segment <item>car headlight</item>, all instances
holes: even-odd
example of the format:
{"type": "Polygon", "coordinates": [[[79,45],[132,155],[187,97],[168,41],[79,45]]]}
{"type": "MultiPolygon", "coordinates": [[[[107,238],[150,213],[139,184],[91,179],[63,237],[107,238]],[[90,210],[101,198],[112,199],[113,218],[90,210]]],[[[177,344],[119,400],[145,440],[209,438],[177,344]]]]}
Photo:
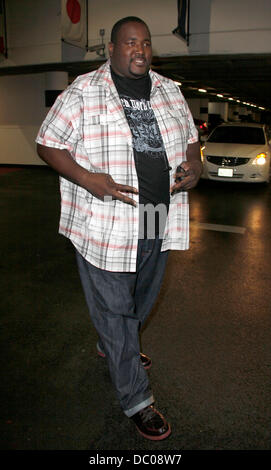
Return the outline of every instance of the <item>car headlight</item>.
{"type": "Polygon", "coordinates": [[[264,153],[259,153],[256,157],[253,162],[253,164],[262,165],[263,165],[267,162],[266,161],[267,154],[263,152],[264,153]]]}

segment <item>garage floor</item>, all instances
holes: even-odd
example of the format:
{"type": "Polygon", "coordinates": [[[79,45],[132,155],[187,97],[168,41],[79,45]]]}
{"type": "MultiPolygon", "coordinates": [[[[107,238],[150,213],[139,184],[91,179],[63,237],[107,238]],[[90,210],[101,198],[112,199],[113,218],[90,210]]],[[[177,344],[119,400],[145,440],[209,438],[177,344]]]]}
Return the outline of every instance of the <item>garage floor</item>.
{"type": "Polygon", "coordinates": [[[172,435],[164,441],[152,442],[141,438],[119,408],[104,360],[96,355],[96,333],[91,323],[82,292],[71,243],[58,234],[59,201],[58,177],[47,167],[25,168],[0,174],[1,240],[0,272],[1,276],[1,401],[1,450],[149,450],[270,450],[271,383],[270,379],[271,365],[270,333],[271,329],[270,286],[271,251],[270,246],[270,188],[256,189],[257,195],[244,197],[238,192],[210,187],[202,182],[191,194],[191,246],[188,252],[171,252],[162,291],[142,336],[143,351],[152,357],[153,365],[149,373],[157,407],[165,414],[172,426],[172,435]],[[198,224],[206,222],[247,227],[245,233],[236,233],[207,230],[198,224]]]}

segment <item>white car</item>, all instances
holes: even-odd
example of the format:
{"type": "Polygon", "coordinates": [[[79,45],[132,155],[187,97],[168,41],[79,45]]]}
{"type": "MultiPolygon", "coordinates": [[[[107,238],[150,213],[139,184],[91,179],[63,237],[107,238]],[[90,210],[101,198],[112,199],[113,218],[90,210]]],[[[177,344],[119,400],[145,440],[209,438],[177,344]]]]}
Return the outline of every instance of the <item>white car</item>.
{"type": "Polygon", "coordinates": [[[203,169],[202,178],[213,180],[228,181],[257,182],[268,182],[270,177],[271,142],[265,126],[260,124],[244,123],[225,123],[215,128],[208,137],[202,149],[202,153],[203,169]]]}

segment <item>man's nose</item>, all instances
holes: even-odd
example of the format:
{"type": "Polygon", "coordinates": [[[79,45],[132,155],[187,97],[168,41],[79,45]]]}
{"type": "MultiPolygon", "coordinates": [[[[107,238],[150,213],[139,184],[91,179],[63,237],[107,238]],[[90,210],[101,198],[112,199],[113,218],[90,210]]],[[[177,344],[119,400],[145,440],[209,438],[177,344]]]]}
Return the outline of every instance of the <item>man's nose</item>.
{"type": "Polygon", "coordinates": [[[144,55],[144,45],[141,43],[137,43],[136,46],[136,53],[139,54],[140,54],[144,55]]]}

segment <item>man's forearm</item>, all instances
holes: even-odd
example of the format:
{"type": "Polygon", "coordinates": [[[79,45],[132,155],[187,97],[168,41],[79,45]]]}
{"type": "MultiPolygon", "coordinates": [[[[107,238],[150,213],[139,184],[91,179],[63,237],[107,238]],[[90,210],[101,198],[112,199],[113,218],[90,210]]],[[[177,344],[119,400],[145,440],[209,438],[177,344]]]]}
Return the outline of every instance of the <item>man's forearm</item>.
{"type": "Polygon", "coordinates": [[[134,200],[126,195],[126,193],[132,193],[137,194],[138,192],[137,188],[126,185],[116,183],[108,173],[98,173],[90,172],[79,165],[73,160],[70,154],[67,150],[56,149],[38,144],[37,149],[38,155],[50,166],[62,176],[85,189],[98,199],[103,200],[105,196],[109,196],[113,199],[116,199],[128,204],[135,206],[136,204],[134,200]]]}
{"type": "Polygon", "coordinates": [[[186,153],[187,161],[191,162],[192,161],[198,161],[201,163],[200,147],[200,143],[198,142],[192,144],[188,144],[186,153]]]}
{"type": "Polygon", "coordinates": [[[89,176],[89,172],[74,161],[68,151],[64,149],[57,149],[37,144],[37,152],[41,159],[44,161],[58,173],[73,182],[87,189],[86,181],[89,176]]]}
{"type": "Polygon", "coordinates": [[[200,144],[201,143],[197,142],[192,144],[188,144],[187,150],[186,154],[187,160],[191,166],[194,170],[197,177],[199,177],[202,171],[202,165],[200,149],[200,144]]]}

